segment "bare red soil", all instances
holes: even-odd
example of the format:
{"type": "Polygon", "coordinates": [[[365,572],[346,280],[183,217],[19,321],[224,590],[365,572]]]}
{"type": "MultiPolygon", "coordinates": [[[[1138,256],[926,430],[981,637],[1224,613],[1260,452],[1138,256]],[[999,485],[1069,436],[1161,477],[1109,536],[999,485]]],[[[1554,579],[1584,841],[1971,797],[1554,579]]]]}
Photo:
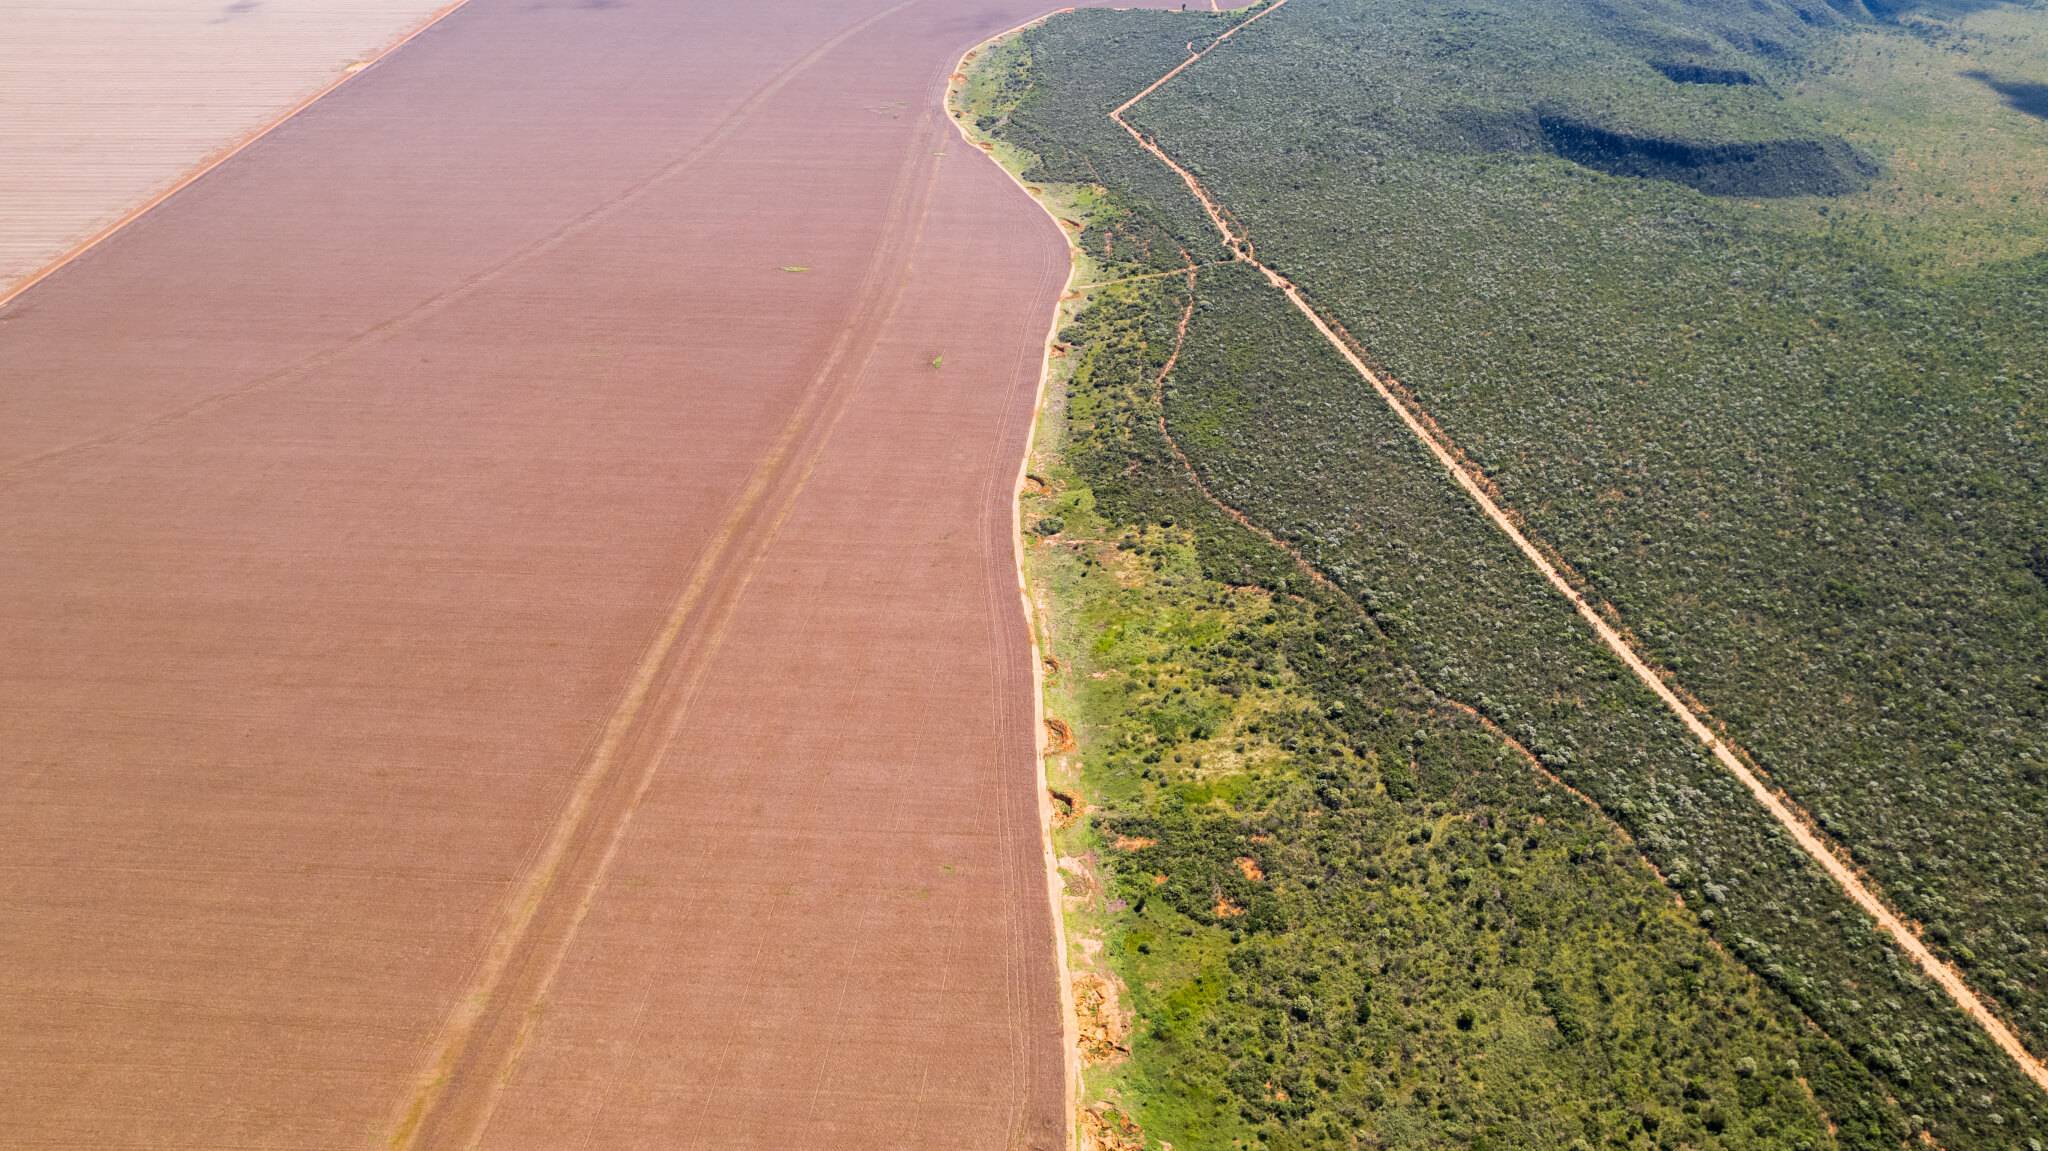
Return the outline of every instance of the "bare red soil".
{"type": "Polygon", "coordinates": [[[1011,493],[1066,251],[1056,226],[948,124],[938,100],[963,48],[1035,12],[1019,0],[624,4],[476,0],[0,310],[0,1145],[4,1147],[1059,1147],[1064,1129],[1059,992],[1038,841],[1032,673],[1011,550],[1011,493]]]}

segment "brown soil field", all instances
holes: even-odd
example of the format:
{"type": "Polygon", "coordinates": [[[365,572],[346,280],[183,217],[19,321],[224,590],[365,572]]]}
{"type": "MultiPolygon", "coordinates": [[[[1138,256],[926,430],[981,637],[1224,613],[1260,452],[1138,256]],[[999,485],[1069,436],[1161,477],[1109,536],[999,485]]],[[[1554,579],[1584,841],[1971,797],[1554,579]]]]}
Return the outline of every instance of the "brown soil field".
{"type": "Polygon", "coordinates": [[[0,309],[0,1146],[11,1148],[1057,1148],[1064,1138],[1061,1001],[1040,845],[1031,656],[1012,555],[1012,498],[1066,249],[1055,225],[949,125],[939,101],[962,50],[1038,11],[1021,0],[761,0],[747,4],[474,0],[0,309]]]}
{"type": "Polygon", "coordinates": [[[442,10],[451,0],[126,0],[119,4],[81,4],[73,0],[0,0],[0,170],[0,298],[73,247],[175,184],[195,167],[221,154],[370,59],[442,10]]]}

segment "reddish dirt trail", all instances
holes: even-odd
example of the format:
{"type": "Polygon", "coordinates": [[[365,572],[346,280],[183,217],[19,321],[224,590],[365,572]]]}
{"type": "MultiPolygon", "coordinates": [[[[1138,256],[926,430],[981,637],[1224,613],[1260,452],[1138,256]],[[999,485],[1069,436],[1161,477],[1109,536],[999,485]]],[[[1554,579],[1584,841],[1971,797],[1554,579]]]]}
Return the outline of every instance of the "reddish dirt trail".
{"type": "Polygon", "coordinates": [[[1143,147],[1178,175],[1200,204],[1226,244],[1238,259],[1252,260],[1249,241],[1232,228],[1224,211],[1208,194],[1195,177],[1171,158],[1161,147],[1138,131],[1124,119],[1124,113],[1205,57],[1244,29],[1283,7],[1288,0],[1276,0],[1226,30],[1200,50],[1191,50],[1187,58],[1110,112],[1109,117],[1143,147]]]}
{"type": "Polygon", "coordinates": [[[1569,603],[1611,652],[1652,691],[1724,768],[1735,776],[1796,843],[1935,982],[2038,1087],[2048,1092],[2048,1066],[2026,1049],[2014,1033],[1968,985],[1959,971],[1936,955],[1921,940],[1916,932],[1872,890],[1855,868],[1846,851],[1820,831],[1809,815],[1781,792],[1767,784],[1726,739],[1719,735],[1609,619],[1614,613],[1610,605],[1595,606],[1551,559],[1551,550],[1536,543],[1464,461],[1466,457],[1429,416],[1368,365],[1339,329],[1312,306],[1293,283],[1259,261],[1248,238],[1231,226],[1228,215],[1191,173],[1125,119],[1124,113],[1246,27],[1283,6],[1288,0],[1277,0],[1224,33],[1111,112],[1110,117],[1142,147],[1182,178],[1235,258],[1256,268],[1303,314],[1439,462],[1493,524],[1569,603]]]}
{"type": "Polygon", "coordinates": [[[963,46],[1034,11],[1019,1],[595,5],[476,0],[0,310],[0,733],[0,1145],[14,1147],[1058,1147],[1065,1141],[1059,992],[1038,838],[1031,653],[1015,586],[1011,489],[1065,258],[1063,241],[999,170],[951,135],[938,100],[963,46]]]}

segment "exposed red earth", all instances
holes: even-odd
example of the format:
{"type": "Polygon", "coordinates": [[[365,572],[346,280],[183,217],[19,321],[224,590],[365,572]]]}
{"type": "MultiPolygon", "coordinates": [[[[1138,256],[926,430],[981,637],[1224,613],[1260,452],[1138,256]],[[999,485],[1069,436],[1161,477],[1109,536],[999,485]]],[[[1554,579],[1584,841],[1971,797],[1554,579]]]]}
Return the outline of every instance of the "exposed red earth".
{"type": "Polygon", "coordinates": [[[1056,1148],[1064,1138],[1062,1025],[1035,789],[1032,663],[1013,568],[1011,497],[1067,251],[1055,225],[947,123],[939,99],[962,50],[1038,10],[1019,0],[762,0],[744,5],[475,0],[0,308],[0,1146],[11,1148],[1056,1148]]]}

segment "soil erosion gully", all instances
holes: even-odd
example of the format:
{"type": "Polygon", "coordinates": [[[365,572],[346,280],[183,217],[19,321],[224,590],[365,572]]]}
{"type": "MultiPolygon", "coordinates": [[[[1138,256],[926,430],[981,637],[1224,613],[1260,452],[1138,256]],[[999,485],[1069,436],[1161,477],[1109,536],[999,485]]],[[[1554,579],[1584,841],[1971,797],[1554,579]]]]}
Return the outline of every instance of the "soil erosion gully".
{"type": "Polygon", "coordinates": [[[1429,451],[1493,524],[1576,611],[1614,656],[1664,703],[1686,728],[1750,793],[1853,902],[1863,909],[2038,1087],[2048,1092],[2048,1070],[1965,981],[1958,969],[1934,954],[1907,923],[1859,875],[1845,848],[1833,842],[1793,800],[1765,782],[1726,739],[1720,736],[1610,620],[1612,605],[1597,606],[1563,573],[1551,550],[1539,545],[1489,491],[1489,484],[1474,473],[1463,452],[1419,405],[1367,364],[1337,324],[1323,315],[1290,280],[1258,260],[1250,240],[1191,172],[1174,160],[1155,139],[1139,131],[1124,118],[1126,112],[1246,28],[1283,7],[1288,0],[1277,0],[1232,26],[1198,51],[1191,46],[1187,58],[1109,113],[1110,118],[1147,151],[1180,177],[1238,261],[1254,267],[1303,315],[1429,451]]]}

